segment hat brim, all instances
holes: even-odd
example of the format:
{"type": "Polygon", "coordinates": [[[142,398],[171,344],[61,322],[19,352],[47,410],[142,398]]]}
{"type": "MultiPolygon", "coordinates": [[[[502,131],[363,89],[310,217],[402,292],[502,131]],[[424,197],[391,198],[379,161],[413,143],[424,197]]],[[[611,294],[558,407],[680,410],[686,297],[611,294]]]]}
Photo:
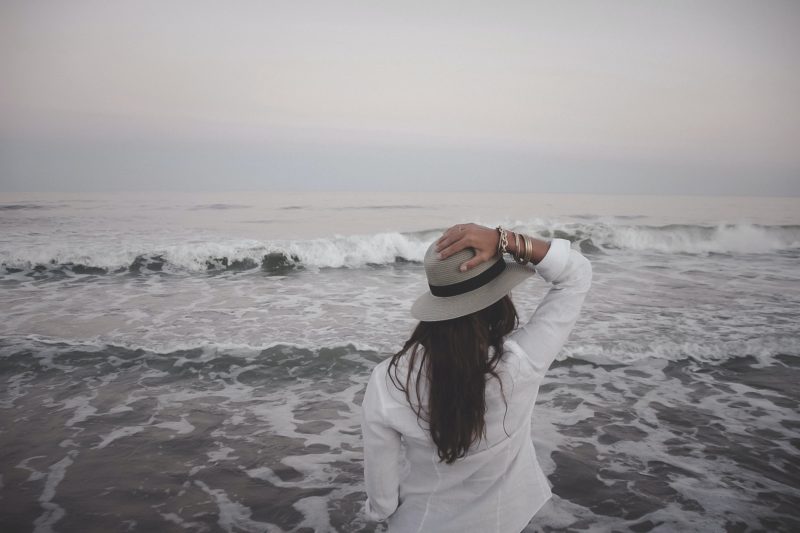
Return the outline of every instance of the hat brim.
{"type": "Polygon", "coordinates": [[[509,293],[511,289],[535,273],[535,268],[530,265],[521,265],[515,262],[506,262],[506,267],[501,274],[481,287],[466,293],[454,296],[438,297],[427,292],[418,297],[411,309],[411,315],[418,320],[427,322],[447,320],[467,315],[485,308],[499,300],[509,293]]]}

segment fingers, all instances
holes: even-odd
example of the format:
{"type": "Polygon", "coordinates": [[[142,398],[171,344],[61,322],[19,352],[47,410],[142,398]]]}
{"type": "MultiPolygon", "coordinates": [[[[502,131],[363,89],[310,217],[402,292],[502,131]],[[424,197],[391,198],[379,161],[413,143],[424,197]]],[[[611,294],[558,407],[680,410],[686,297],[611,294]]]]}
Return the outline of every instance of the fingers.
{"type": "Polygon", "coordinates": [[[466,248],[471,247],[476,248],[476,257],[471,260],[469,264],[465,263],[468,269],[488,259],[491,254],[488,254],[484,248],[488,249],[484,241],[486,240],[482,235],[482,230],[493,231],[486,228],[471,223],[467,224],[459,224],[448,228],[436,242],[435,249],[440,259],[444,259],[466,248]]]}
{"type": "MultiPolygon", "coordinates": [[[[456,225],[446,230],[440,238],[436,242],[435,251],[441,252],[448,247],[463,238],[467,234],[463,225],[456,225]]],[[[446,255],[450,255],[459,250],[452,250],[446,255]]]]}
{"type": "Polygon", "coordinates": [[[438,252],[443,248],[449,245],[451,242],[447,233],[446,231],[436,242],[435,249],[438,252]]]}
{"type": "Polygon", "coordinates": [[[466,237],[461,237],[447,245],[439,251],[439,259],[445,259],[450,256],[470,246],[468,240],[466,237]]]}
{"type": "Polygon", "coordinates": [[[460,271],[464,272],[478,265],[486,260],[485,258],[478,255],[476,255],[468,261],[464,263],[460,266],[460,271]]]}
{"type": "Polygon", "coordinates": [[[463,233],[464,229],[464,225],[459,224],[459,225],[452,226],[444,231],[441,237],[440,236],[440,240],[448,236],[463,233]]]}
{"type": "Polygon", "coordinates": [[[462,233],[455,233],[445,238],[439,246],[439,258],[444,259],[468,247],[473,246],[473,238],[466,232],[462,233]]]}
{"type": "Polygon", "coordinates": [[[448,228],[436,242],[435,247],[439,259],[445,259],[466,248],[471,247],[475,249],[476,255],[458,267],[462,272],[466,271],[493,257],[499,237],[494,230],[470,223],[471,224],[459,224],[448,228]]]}

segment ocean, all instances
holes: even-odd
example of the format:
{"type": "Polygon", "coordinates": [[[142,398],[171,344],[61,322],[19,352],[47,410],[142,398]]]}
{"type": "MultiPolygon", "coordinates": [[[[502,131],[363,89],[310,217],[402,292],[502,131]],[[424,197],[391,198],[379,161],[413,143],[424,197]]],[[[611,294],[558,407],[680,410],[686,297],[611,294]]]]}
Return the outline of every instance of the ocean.
{"type": "MultiPolygon", "coordinates": [[[[421,260],[427,246],[449,225],[466,222],[506,227],[544,238],[567,238],[593,262],[594,280],[579,321],[542,385],[530,435],[555,495],[526,527],[529,532],[580,531],[689,532],[800,531],[800,198],[643,196],[493,193],[229,193],[1,193],[0,203],[0,531],[382,532],[383,527],[361,516],[364,495],[359,415],[365,384],[373,365],[397,351],[415,325],[408,308],[426,288],[421,260]]],[[[548,287],[538,276],[515,289],[512,296],[525,322],[548,287]]]]}

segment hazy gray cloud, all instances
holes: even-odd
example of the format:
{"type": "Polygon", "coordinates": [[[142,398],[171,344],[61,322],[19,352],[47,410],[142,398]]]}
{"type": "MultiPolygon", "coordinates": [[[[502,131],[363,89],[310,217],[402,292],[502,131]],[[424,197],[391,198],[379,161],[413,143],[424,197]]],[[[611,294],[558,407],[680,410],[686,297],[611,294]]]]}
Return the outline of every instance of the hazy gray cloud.
{"type": "Polygon", "coordinates": [[[0,9],[0,190],[238,189],[486,189],[515,187],[530,191],[744,194],[800,194],[800,72],[795,63],[800,47],[800,4],[789,2],[671,2],[499,3],[239,2],[223,4],[192,1],[116,3],[8,1],[0,9]]]}

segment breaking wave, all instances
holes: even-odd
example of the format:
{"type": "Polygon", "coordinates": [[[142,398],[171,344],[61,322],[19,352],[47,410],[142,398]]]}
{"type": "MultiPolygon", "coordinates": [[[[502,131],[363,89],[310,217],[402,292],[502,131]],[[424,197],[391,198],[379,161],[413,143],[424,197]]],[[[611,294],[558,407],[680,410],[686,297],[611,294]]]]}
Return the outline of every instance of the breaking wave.
{"type": "MultiPolygon", "coordinates": [[[[284,273],[296,268],[356,268],[409,262],[420,263],[428,246],[441,232],[440,228],[426,231],[409,233],[384,233],[289,241],[268,241],[234,240],[174,245],[157,247],[143,243],[128,243],[100,248],[94,243],[91,247],[54,244],[48,247],[29,247],[23,250],[0,250],[0,273],[42,275],[56,272],[95,275],[114,273],[237,271],[259,269],[271,273],[284,273]]],[[[508,227],[546,238],[566,238],[585,254],[639,252],[699,254],[721,253],[740,254],[791,251],[800,251],[800,225],[769,226],[750,224],[723,224],[712,226],[675,224],[662,226],[622,225],[596,222],[590,223],[554,224],[549,221],[511,223],[508,227]]]]}

